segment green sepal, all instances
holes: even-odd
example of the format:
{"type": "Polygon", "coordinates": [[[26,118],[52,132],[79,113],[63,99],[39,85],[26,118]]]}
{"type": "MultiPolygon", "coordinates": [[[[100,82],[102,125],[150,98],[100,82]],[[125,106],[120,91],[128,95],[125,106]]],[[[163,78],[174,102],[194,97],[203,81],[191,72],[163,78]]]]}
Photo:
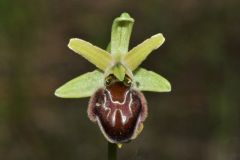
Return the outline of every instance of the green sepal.
{"type": "Polygon", "coordinates": [[[85,58],[90,62],[95,65],[100,69],[103,71],[105,71],[108,67],[113,65],[114,61],[111,55],[106,51],[98,47],[93,45],[90,43],[80,39],[74,38],[72,39],[70,39],[70,41],[68,45],[69,48],[75,52],[79,54],[85,58]]]}
{"type": "Polygon", "coordinates": [[[116,59],[120,57],[120,55],[126,54],[128,52],[129,42],[133,26],[134,22],[134,19],[130,17],[131,16],[127,13],[122,13],[121,16],[115,19],[112,26],[111,41],[111,53],[116,59]]]}
{"type": "Polygon", "coordinates": [[[158,48],[162,45],[165,40],[165,39],[162,34],[159,33],[146,40],[137,46],[135,47],[126,54],[122,59],[122,63],[128,67],[133,71],[141,64],[152,51],[158,48]]]}
{"type": "Polygon", "coordinates": [[[94,70],[94,71],[86,73],[75,78],[66,83],[60,87],[55,91],[55,95],[58,97],[65,98],[78,98],[89,97],[94,94],[96,90],[104,86],[104,73],[98,70],[94,70]]]}
{"type": "Polygon", "coordinates": [[[142,91],[162,92],[170,92],[171,90],[171,85],[169,81],[160,75],[154,72],[150,71],[147,70],[142,68],[138,68],[134,73],[134,77],[135,87],[142,91]]]}

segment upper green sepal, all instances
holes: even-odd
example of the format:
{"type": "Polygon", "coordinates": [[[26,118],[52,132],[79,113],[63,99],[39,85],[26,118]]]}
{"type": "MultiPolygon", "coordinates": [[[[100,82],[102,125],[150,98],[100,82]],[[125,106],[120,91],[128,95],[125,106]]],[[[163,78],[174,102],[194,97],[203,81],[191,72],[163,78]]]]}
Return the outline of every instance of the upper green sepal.
{"type": "Polygon", "coordinates": [[[60,87],[55,91],[55,95],[58,97],[65,98],[78,98],[89,97],[93,94],[94,94],[96,90],[104,86],[104,73],[98,70],[94,70],[94,71],[86,73],[75,78],[66,83],[60,87]]]}
{"type": "Polygon", "coordinates": [[[115,19],[112,25],[111,40],[111,54],[113,54],[113,56],[118,58],[119,57],[122,55],[127,53],[128,52],[129,42],[133,26],[134,22],[134,19],[130,17],[131,16],[127,13],[122,13],[120,16],[115,19]]]}
{"type": "Polygon", "coordinates": [[[154,72],[150,71],[147,70],[142,68],[138,68],[134,73],[134,79],[135,87],[142,91],[160,92],[170,92],[171,90],[171,85],[169,81],[160,75],[154,72]]]}

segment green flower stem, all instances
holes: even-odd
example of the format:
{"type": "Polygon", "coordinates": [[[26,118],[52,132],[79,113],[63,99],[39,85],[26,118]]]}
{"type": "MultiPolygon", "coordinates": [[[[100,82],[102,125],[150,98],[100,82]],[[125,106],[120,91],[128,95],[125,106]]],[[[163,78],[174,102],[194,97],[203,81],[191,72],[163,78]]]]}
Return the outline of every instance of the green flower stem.
{"type": "Polygon", "coordinates": [[[108,142],[108,160],[117,160],[117,144],[115,144],[108,142]]]}

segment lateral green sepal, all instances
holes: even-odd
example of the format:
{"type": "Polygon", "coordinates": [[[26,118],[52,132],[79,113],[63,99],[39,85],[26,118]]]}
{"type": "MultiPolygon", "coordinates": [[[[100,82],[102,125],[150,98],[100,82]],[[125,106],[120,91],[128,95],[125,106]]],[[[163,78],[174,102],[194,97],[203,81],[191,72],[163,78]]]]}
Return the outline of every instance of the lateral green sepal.
{"type": "Polygon", "coordinates": [[[150,71],[147,70],[142,68],[138,68],[134,73],[134,77],[135,87],[142,91],[162,92],[170,92],[171,90],[171,85],[169,81],[160,75],[154,72],[150,71]]]}
{"type": "Polygon", "coordinates": [[[104,86],[104,73],[98,70],[94,70],[94,71],[86,73],[75,78],[66,83],[60,87],[55,91],[55,95],[58,97],[65,98],[78,98],[89,97],[94,94],[96,90],[104,86]]]}

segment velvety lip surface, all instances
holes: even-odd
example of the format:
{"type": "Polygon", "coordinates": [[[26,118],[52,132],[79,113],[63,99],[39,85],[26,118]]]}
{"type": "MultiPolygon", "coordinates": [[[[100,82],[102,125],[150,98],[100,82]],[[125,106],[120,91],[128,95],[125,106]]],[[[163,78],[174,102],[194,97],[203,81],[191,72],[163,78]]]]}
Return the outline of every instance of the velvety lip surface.
{"type": "Polygon", "coordinates": [[[134,134],[135,129],[137,125],[138,121],[142,108],[141,98],[138,93],[129,86],[124,85],[124,83],[120,82],[115,82],[103,89],[99,89],[94,96],[92,103],[93,107],[93,113],[98,119],[100,124],[99,124],[103,131],[106,136],[113,141],[120,142],[125,142],[129,141],[134,134]]]}

